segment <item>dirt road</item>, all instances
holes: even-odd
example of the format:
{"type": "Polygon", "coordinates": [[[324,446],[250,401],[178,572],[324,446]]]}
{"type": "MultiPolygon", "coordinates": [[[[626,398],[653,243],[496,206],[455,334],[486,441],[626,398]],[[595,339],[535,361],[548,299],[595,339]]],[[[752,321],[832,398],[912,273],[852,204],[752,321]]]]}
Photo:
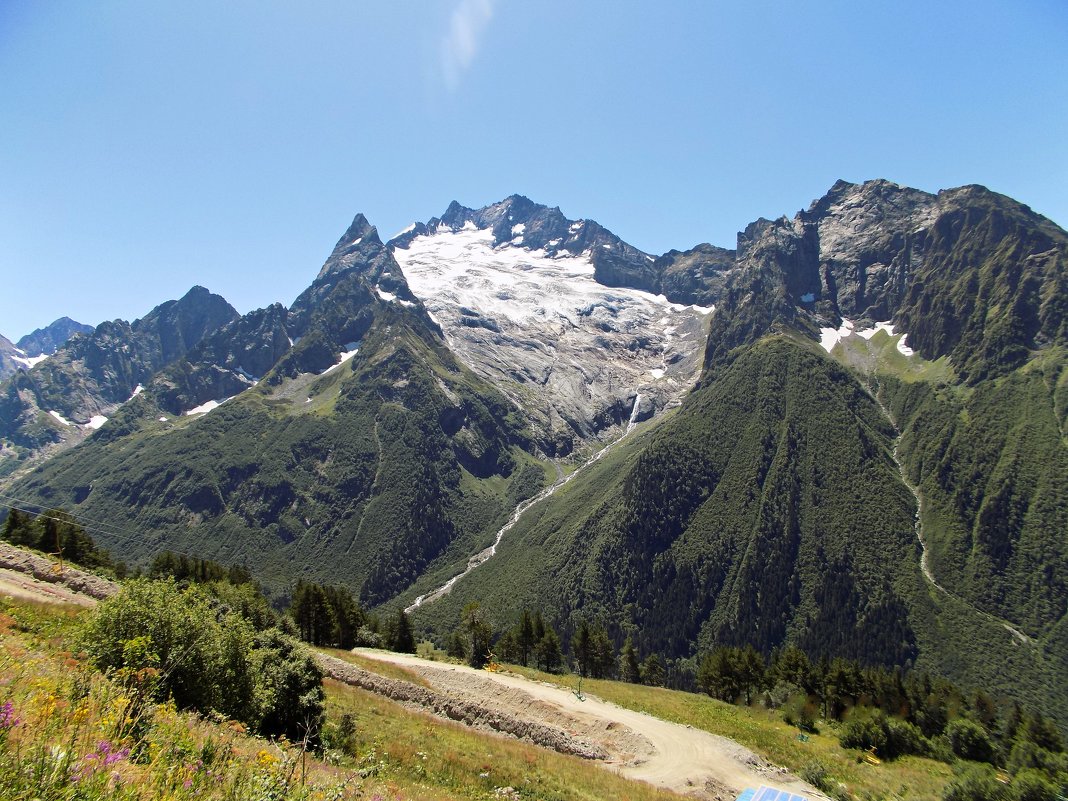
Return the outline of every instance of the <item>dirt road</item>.
{"type": "Polygon", "coordinates": [[[490,701],[512,705],[515,714],[536,715],[558,725],[561,715],[573,719],[587,737],[594,730],[612,731],[623,727],[638,735],[647,745],[635,759],[633,736],[623,740],[631,746],[628,753],[614,749],[610,738],[601,740],[613,756],[601,763],[627,777],[705,799],[732,800],[745,788],[766,785],[786,789],[813,799],[826,799],[818,791],[735,742],[704,731],[665,721],[588,696],[582,701],[571,691],[516,676],[427,661],[413,656],[360,648],[361,655],[415,669],[438,690],[450,693],[472,691],[487,696],[495,683],[500,689],[490,701]],[[518,700],[523,696],[536,702],[518,700]]]}

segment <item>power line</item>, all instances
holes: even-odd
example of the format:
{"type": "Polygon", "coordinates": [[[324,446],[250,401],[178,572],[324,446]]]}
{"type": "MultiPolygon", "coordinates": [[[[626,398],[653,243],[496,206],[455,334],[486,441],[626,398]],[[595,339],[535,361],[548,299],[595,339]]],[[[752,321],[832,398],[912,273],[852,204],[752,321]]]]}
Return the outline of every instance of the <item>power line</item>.
{"type": "MultiPolygon", "coordinates": [[[[12,509],[33,515],[38,519],[42,518],[62,523],[70,523],[72,520],[48,515],[48,507],[31,502],[0,494],[0,505],[12,509]],[[5,500],[7,498],[31,506],[35,506],[46,511],[40,511],[5,500]]],[[[109,530],[89,525],[84,525],[81,519],[68,512],[76,525],[90,533],[102,534],[113,539],[128,542],[136,541],[146,545],[144,538],[139,535],[119,530],[109,530]]],[[[161,550],[196,560],[205,560],[203,555],[195,555],[170,547],[165,547],[161,550]]]]}
{"type": "MultiPolygon", "coordinates": [[[[77,518],[80,523],[87,523],[99,530],[112,536],[124,537],[131,541],[138,539],[142,536],[115,526],[111,523],[97,520],[79,514],[77,518]]],[[[13,501],[17,504],[38,508],[41,512],[33,511],[32,509],[20,508],[20,511],[36,514],[41,514],[58,508],[11,495],[0,491],[0,505],[13,505],[6,502],[13,501]]],[[[74,513],[66,512],[74,517],[74,513]]],[[[83,525],[88,531],[89,526],[83,525]]]]}

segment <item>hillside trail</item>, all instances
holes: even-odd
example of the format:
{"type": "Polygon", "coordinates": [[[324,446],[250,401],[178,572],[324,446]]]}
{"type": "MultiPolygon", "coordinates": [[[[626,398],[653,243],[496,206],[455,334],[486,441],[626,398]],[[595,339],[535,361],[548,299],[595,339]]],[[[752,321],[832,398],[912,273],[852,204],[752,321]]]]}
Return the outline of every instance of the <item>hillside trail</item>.
{"type": "Polygon", "coordinates": [[[469,557],[464,570],[437,588],[418,596],[413,603],[405,608],[405,612],[409,614],[420,607],[433,602],[448,594],[457,582],[492,558],[505,535],[516,525],[525,512],[553,495],[560,489],[601,459],[620,444],[635,429],[638,406],[641,397],[639,392],[635,399],[631,414],[626,427],[619,436],[591,456],[570,473],[564,474],[559,464],[553,461],[557,476],[553,483],[534,496],[517,505],[507,522],[497,531],[493,544],[469,557]]]}
{"type": "Polygon", "coordinates": [[[929,553],[923,530],[923,498],[918,486],[913,484],[899,455],[903,434],[896,420],[881,398],[881,389],[876,378],[874,392],[869,384],[869,393],[885,418],[892,425],[895,435],[891,456],[897,468],[901,481],[913,496],[916,502],[916,510],[914,520],[914,530],[920,546],[920,568],[924,577],[931,586],[946,596],[954,599],[982,617],[1001,626],[1022,644],[1033,645],[1033,640],[1008,622],[980,609],[959,595],[947,589],[937,581],[930,567],[929,553]]]}
{"type": "Polygon", "coordinates": [[[472,692],[485,693],[485,682],[494,682],[502,688],[493,700],[528,696],[541,703],[527,703],[512,714],[537,715],[539,706],[547,705],[559,714],[585,720],[596,719],[603,730],[626,728],[643,736],[652,747],[640,759],[611,759],[597,762],[622,776],[702,799],[733,799],[745,788],[766,785],[800,794],[814,800],[827,798],[809,785],[730,739],[684,725],[665,721],[647,714],[626,709],[589,695],[578,696],[566,688],[535,681],[511,674],[479,670],[463,665],[446,665],[410,655],[367,649],[355,649],[362,656],[415,669],[437,689],[451,693],[460,693],[466,681],[472,692]]]}

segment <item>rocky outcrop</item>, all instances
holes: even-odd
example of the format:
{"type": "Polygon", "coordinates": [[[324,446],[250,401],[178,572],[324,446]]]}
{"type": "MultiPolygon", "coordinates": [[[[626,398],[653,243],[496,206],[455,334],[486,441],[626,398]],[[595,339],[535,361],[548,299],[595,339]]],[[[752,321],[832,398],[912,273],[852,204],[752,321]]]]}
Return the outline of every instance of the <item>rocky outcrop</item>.
{"type": "Polygon", "coordinates": [[[707,363],[725,359],[732,349],[782,325],[795,325],[814,333],[822,326],[838,327],[844,317],[861,325],[890,321],[908,336],[908,345],[930,360],[949,355],[959,373],[972,382],[1020,366],[1031,351],[1056,342],[1067,343],[1068,234],[1021,203],[976,185],[931,194],[878,179],[858,185],[839,180],[827,194],[791,219],[757,220],[739,234],[736,267],[728,272],[719,313],[710,332],[707,363]]]}
{"type": "Polygon", "coordinates": [[[657,259],[652,267],[660,275],[660,289],[665,296],[674,302],[704,306],[715,306],[723,295],[728,277],[735,266],[736,252],[704,243],[686,251],[672,250],[657,259]]]}

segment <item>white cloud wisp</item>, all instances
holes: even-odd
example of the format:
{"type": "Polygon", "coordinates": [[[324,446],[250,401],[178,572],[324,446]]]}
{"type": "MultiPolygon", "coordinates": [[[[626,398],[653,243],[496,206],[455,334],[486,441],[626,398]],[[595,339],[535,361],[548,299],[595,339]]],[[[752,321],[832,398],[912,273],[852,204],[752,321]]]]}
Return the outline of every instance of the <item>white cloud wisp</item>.
{"type": "Polygon", "coordinates": [[[461,77],[470,65],[478,51],[481,38],[493,15],[495,0],[461,0],[452,13],[448,31],[442,41],[442,71],[447,89],[451,92],[458,88],[461,77]]]}

